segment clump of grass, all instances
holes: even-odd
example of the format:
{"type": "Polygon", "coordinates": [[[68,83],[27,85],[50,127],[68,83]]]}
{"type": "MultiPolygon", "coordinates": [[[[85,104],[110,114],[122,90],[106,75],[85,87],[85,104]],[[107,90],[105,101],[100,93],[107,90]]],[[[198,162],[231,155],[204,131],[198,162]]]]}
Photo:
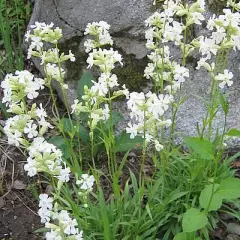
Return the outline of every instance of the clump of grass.
{"type": "Polygon", "coordinates": [[[26,27],[26,25],[30,17],[31,11],[31,4],[30,0],[15,0],[11,1],[3,0],[0,3],[0,52],[1,50],[0,59],[0,79],[7,73],[12,72],[16,70],[23,70],[24,66],[24,57],[22,44],[23,42],[23,37],[26,27]]]}

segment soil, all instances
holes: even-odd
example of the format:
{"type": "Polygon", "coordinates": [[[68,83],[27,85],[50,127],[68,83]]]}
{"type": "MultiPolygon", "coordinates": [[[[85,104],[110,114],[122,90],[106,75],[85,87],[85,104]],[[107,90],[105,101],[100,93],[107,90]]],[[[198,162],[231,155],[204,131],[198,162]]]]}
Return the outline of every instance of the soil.
{"type": "MultiPolygon", "coordinates": [[[[28,185],[30,184],[30,181],[24,172],[23,165],[24,156],[13,147],[11,147],[1,141],[0,158],[0,185],[1,189],[0,198],[0,239],[26,240],[28,239],[32,240],[43,239],[36,234],[32,232],[42,227],[39,217],[37,215],[38,207],[38,203],[31,193],[28,189],[28,185]]],[[[3,138],[0,140],[4,140],[3,138]]]]}

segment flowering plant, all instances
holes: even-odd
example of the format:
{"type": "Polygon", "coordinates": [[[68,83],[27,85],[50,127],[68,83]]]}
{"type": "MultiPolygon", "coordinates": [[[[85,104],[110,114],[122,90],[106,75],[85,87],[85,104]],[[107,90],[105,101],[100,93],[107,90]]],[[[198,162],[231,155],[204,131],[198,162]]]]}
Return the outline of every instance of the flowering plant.
{"type": "Polygon", "coordinates": [[[146,20],[146,46],[149,51],[148,57],[150,61],[144,70],[144,76],[153,83],[153,90],[146,93],[130,92],[125,85],[120,86],[117,75],[113,73],[114,67],[123,66],[122,54],[112,49],[113,41],[109,33],[110,25],[103,21],[88,24],[84,34],[92,37],[84,43],[88,56],[87,60],[88,68],[97,67],[100,73],[97,81],[90,76],[81,89],[82,94],[74,102],[70,108],[67,104],[66,93],[68,87],[64,80],[65,72],[62,63],[76,60],[70,49],[69,54],[60,53],[58,42],[62,36],[62,30],[54,27],[54,23],[48,24],[36,22],[26,34],[26,41],[29,42],[28,57],[36,57],[40,59],[45,73],[44,79],[37,78],[27,71],[17,71],[13,74],[8,74],[1,83],[4,93],[3,101],[8,106],[8,110],[13,116],[7,120],[4,129],[9,143],[24,149],[27,154],[25,169],[30,177],[43,173],[48,177],[53,190],[50,197],[44,193],[39,195],[39,215],[47,230],[45,239],[70,239],[157,239],[160,235],[162,240],[201,239],[209,239],[209,230],[214,227],[214,212],[222,208],[222,202],[237,202],[240,195],[240,181],[234,177],[233,172],[229,167],[230,162],[238,155],[226,160],[223,156],[225,138],[229,136],[240,135],[240,131],[235,129],[230,130],[225,126],[228,112],[228,103],[222,90],[233,85],[233,75],[227,68],[226,57],[231,49],[239,51],[240,21],[239,13],[234,11],[240,8],[235,2],[229,1],[228,6],[232,7],[223,10],[223,14],[209,19],[207,27],[212,33],[210,37],[201,36],[194,39],[189,39],[187,33],[190,26],[194,24],[200,25],[204,18],[205,1],[199,0],[190,5],[183,4],[179,1],[165,0],[161,12],[156,12],[146,20]],[[187,152],[175,146],[174,141],[177,112],[185,98],[182,93],[183,85],[191,75],[186,63],[188,56],[197,50],[201,55],[197,68],[205,67],[212,80],[206,115],[197,127],[198,137],[185,137],[187,152]],[[113,103],[120,96],[125,98],[131,120],[127,124],[124,139],[126,153],[120,161],[117,152],[118,137],[115,137],[113,103]],[[130,171],[129,178],[122,187],[119,183],[129,152],[137,143],[141,146],[142,152],[138,176],[130,171]],[[29,101],[37,98],[40,90],[45,87],[49,88],[57,118],[51,119],[41,104],[34,103],[30,105],[29,101]],[[51,84],[53,80],[58,82],[62,90],[68,118],[61,119],[51,84]],[[95,148],[97,144],[96,139],[103,143],[107,160],[107,175],[99,170],[95,148]],[[57,143],[53,143],[44,135],[54,126],[58,130],[69,156],[67,157],[57,143]],[[225,114],[224,130],[221,134],[212,132],[212,125],[220,106],[225,114]],[[91,162],[87,162],[89,157],[85,157],[83,130],[87,127],[90,132],[86,134],[89,139],[91,162]],[[181,62],[174,61],[171,55],[169,44],[178,46],[182,54],[181,62]],[[154,170],[149,180],[144,171],[147,158],[153,160],[154,170]],[[102,182],[105,177],[108,181],[112,193],[108,198],[104,195],[102,182]],[[89,164],[89,172],[85,173],[83,165],[89,164]],[[84,113],[87,119],[82,125],[84,113]],[[52,47],[46,49],[46,43],[52,47]],[[175,21],[180,17],[182,22],[175,21]]]}

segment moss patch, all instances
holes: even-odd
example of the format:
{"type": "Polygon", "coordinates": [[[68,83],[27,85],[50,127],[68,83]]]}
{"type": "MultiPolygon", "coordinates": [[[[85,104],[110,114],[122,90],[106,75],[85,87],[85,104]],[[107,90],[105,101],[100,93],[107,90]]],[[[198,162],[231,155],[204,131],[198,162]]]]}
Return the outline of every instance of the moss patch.
{"type": "Polygon", "coordinates": [[[121,85],[125,84],[127,88],[131,91],[142,91],[143,87],[147,87],[147,80],[143,77],[145,66],[145,62],[147,61],[142,60],[138,60],[134,59],[132,55],[123,55],[124,63],[123,67],[117,67],[114,71],[114,73],[118,76],[119,84],[121,85]]]}
{"type": "Polygon", "coordinates": [[[223,13],[223,9],[226,8],[227,4],[227,0],[222,0],[224,1],[218,0],[212,0],[210,1],[209,2],[209,10],[217,15],[221,14],[223,13]]]}
{"type": "Polygon", "coordinates": [[[64,41],[64,42],[59,44],[59,45],[60,52],[65,52],[63,53],[68,54],[70,49],[75,56],[76,57],[76,61],[74,62],[69,61],[65,62],[65,68],[67,69],[66,80],[69,81],[78,81],[82,75],[83,73],[83,69],[86,69],[87,65],[86,63],[87,55],[86,53],[80,53],[78,48],[81,41],[81,37],[77,36],[75,36],[68,40],[64,41]]]}

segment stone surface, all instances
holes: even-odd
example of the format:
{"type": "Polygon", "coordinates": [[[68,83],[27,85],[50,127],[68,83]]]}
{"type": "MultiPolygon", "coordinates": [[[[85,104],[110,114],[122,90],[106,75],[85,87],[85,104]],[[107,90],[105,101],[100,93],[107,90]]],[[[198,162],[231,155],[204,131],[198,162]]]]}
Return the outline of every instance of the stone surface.
{"type": "Polygon", "coordinates": [[[231,234],[227,236],[226,240],[240,240],[240,236],[232,234],[231,234]]]}
{"type": "MultiPolygon", "coordinates": [[[[84,51],[83,44],[85,40],[84,31],[86,24],[90,22],[103,20],[108,22],[111,26],[110,32],[114,39],[115,43],[114,48],[119,50],[123,54],[125,67],[120,70],[118,75],[121,81],[121,71],[127,68],[134,72],[129,74],[124,73],[122,81],[129,85],[134,79],[139,81],[138,85],[133,82],[132,85],[138,88],[133,90],[141,90],[146,82],[144,78],[140,77],[136,78],[139,74],[141,76],[147,63],[144,35],[144,20],[150,16],[155,10],[151,0],[119,0],[115,1],[109,0],[90,0],[86,1],[74,0],[35,0],[35,5],[33,14],[29,26],[36,21],[52,22],[63,29],[64,37],[60,46],[63,51],[71,48],[77,59],[75,64],[65,66],[68,71],[66,79],[69,85],[68,100],[69,105],[76,97],[76,84],[86,66],[85,60],[87,56],[84,51]]],[[[188,62],[187,66],[190,70],[191,77],[184,83],[183,92],[189,97],[179,111],[177,122],[177,130],[180,136],[185,134],[196,135],[196,123],[200,122],[205,113],[205,108],[203,103],[197,95],[206,98],[210,90],[210,80],[205,70],[195,71],[196,63],[199,57],[197,53],[193,55],[191,62],[188,62]]],[[[228,126],[232,128],[240,128],[240,116],[239,112],[240,106],[240,94],[239,67],[240,53],[233,53],[230,58],[229,69],[234,73],[234,85],[227,90],[230,102],[230,111],[228,121],[228,126]]],[[[214,124],[214,129],[223,127],[223,114],[219,111],[217,116],[217,120],[214,124]]],[[[127,115],[126,106],[121,102],[115,104],[117,109],[123,111],[126,122],[129,119],[127,115]]],[[[208,34],[205,27],[195,27],[194,32],[196,36],[208,34]]],[[[232,140],[229,144],[230,148],[238,149],[240,145],[238,140],[232,140]]],[[[179,53],[174,46],[170,48],[171,52],[175,59],[179,59],[179,53]]],[[[209,9],[205,14],[208,18],[212,14],[209,9]]],[[[39,63],[35,61],[36,66],[41,70],[39,63]]],[[[125,121],[120,128],[124,128],[125,121]]],[[[176,138],[180,141],[181,138],[176,138]]]]}
{"type": "Polygon", "coordinates": [[[240,235],[240,225],[236,223],[229,223],[227,226],[227,231],[232,234],[239,235],[240,235]]]}

